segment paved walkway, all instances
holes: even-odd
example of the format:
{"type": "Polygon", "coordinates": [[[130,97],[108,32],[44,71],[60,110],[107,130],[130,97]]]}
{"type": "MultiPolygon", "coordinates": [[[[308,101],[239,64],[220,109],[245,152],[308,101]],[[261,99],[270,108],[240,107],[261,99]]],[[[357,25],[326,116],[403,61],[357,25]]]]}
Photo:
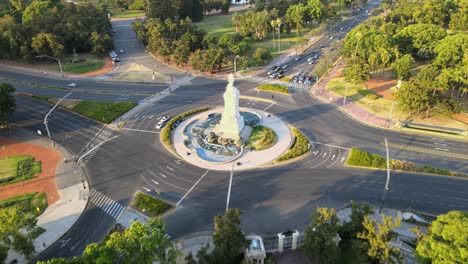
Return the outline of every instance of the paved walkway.
{"type": "Polygon", "coordinates": [[[223,108],[217,108],[194,116],[181,123],[174,131],[173,136],[174,147],[177,152],[184,160],[193,165],[211,170],[231,171],[232,169],[237,170],[242,170],[256,168],[259,166],[273,162],[278,157],[286,151],[287,151],[292,143],[293,137],[287,125],[280,119],[265,112],[256,109],[240,108],[241,111],[254,111],[261,116],[261,121],[260,125],[268,127],[274,131],[278,137],[278,140],[275,145],[268,149],[260,151],[246,151],[238,158],[223,162],[210,162],[199,157],[194,149],[187,148],[185,144],[186,137],[183,133],[188,125],[198,119],[207,118],[209,114],[216,113],[222,113],[223,108]],[[233,166],[233,162],[240,162],[241,166],[233,166]],[[188,151],[192,155],[187,155],[188,151]]]}
{"type": "MultiPolygon", "coordinates": [[[[72,156],[66,149],[58,145],[51,147],[47,138],[39,136],[29,131],[20,128],[0,129],[0,136],[8,140],[5,150],[14,146],[11,144],[21,144],[34,145],[38,148],[48,149],[49,151],[44,153],[57,153],[58,159],[55,165],[55,175],[49,175],[47,182],[48,185],[56,186],[57,197],[48,197],[49,205],[43,214],[38,217],[37,225],[47,230],[35,240],[34,244],[37,255],[57,240],[72,227],[86,207],[88,194],[88,184],[82,173],[81,168],[76,167],[74,162],[64,162],[64,160],[71,160],[72,156]]],[[[16,259],[20,263],[27,263],[22,256],[10,251],[6,263],[16,259]]],[[[23,182],[25,187],[32,188],[35,186],[28,184],[36,179],[32,180],[23,182]]],[[[37,188],[41,188],[41,182],[36,182],[37,188]]]]}
{"type": "Polygon", "coordinates": [[[311,90],[311,94],[316,97],[323,102],[330,103],[338,107],[345,113],[349,115],[359,121],[365,123],[369,125],[383,128],[387,127],[387,119],[375,115],[365,108],[349,100],[348,99],[343,107],[344,97],[326,89],[327,84],[329,83],[344,66],[344,64],[340,59],[326,77],[320,80],[318,84],[316,85],[316,89],[312,88],[311,90]]]}

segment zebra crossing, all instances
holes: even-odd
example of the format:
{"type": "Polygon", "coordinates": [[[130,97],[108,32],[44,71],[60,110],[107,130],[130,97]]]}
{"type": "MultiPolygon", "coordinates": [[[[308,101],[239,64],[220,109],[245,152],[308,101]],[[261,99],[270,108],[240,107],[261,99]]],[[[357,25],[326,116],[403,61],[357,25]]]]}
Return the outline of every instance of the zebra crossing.
{"type": "Polygon", "coordinates": [[[90,161],[95,154],[97,153],[100,148],[100,147],[93,149],[95,146],[102,142],[107,140],[112,136],[113,130],[109,128],[105,127],[105,128],[101,130],[83,150],[82,153],[84,154],[91,150],[82,160],[82,163],[86,164],[86,163],[90,161]]]}
{"type": "Polygon", "coordinates": [[[109,198],[109,197],[102,193],[94,189],[91,189],[90,201],[95,205],[101,209],[106,213],[115,219],[118,220],[125,210],[125,207],[119,203],[109,198]]]}
{"type": "Polygon", "coordinates": [[[291,89],[304,92],[309,92],[311,88],[311,85],[302,83],[295,83],[292,82],[288,83],[288,88],[291,89]]]}
{"type": "Polygon", "coordinates": [[[265,83],[269,83],[274,84],[286,86],[288,84],[285,82],[280,80],[274,79],[269,78],[260,76],[248,76],[250,77],[246,78],[248,80],[257,83],[261,84],[265,83]]]}

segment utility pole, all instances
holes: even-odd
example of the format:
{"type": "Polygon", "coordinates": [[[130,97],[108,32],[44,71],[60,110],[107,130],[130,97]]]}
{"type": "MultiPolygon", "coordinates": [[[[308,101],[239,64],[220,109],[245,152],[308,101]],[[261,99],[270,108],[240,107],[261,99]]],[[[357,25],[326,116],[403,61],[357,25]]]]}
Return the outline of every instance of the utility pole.
{"type": "Polygon", "coordinates": [[[44,57],[52,59],[57,60],[57,62],[58,62],[62,77],[63,78],[65,78],[63,70],[60,59],[58,59],[58,58],[46,55],[39,55],[35,57],[38,58],[42,58],[44,57]]]}
{"type": "Polygon", "coordinates": [[[348,86],[346,86],[345,93],[343,100],[343,104],[342,106],[344,109],[344,107],[346,103],[346,99],[348,90],[348,86]]]}
{"type": "Polygon", "coordinates": [[[234,60],[234,74],[235,76],[237,71],[236,62],[237,58],[239,58],[239,54],[238,56],[237,54],[234,60]]]}
{"type": "Polygon", "coordinates": [[[380,208],[379,209],[379,214],[380,214],[382,209],[383,209],[384,202],[387,194],[388,189],[389,190],[390,172],[390,160],[389,153],[388,142],[386,138],[383,140],[385,141],[386,153],[387,174],[386,182],[385,184],[385,188],[382,195],[380,208]]]}
{"type": "Polygon", "coordinates": [[[60,103],[63,100],[72,94],[72,92],[70,92],[60,99],[46,115],[43,122],[45,126],[50,143],[52,146],[52,142],[50,132],[48,127],[48,123],[47,119],[52,112],[60,103]]]}
{"type": "Polygon", "coordinates": [[[390,127],[392,122],[392,115],[395,103],[396,105],[397,103],[398,102],[394,100],[391,106],[390,113],[389,111],[389,116],[387,121],[388,123],[387,127],[390,127]]]}
{"type": "Polygon", "coordinates": [[[234,169],[235,162],[233,160],[232,165],[230,176],[229,186],[227,199],[226,206],[226,212],[228,211],[229,207],[230,195],[231,191],[232,181],[234,169]]]}

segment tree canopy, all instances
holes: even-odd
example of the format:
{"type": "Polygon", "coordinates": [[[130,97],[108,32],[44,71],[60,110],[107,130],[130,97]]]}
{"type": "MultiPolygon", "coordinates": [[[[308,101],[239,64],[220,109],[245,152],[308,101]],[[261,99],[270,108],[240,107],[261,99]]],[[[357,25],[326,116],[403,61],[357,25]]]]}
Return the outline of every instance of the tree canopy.
{"type": "Polygon", "coordinates": [[[14,96],[14,92],[16,91],[14,87],[8,84],[2,83],[0,83],[0,123],[4,126],[7,120],[8,120],[9,116],[13,114],[16,108],[16,101],[14,96]]]}
{"type": "Polygon", "coordinates": [[[416,250],[418,254],[426,258],[428,258],[434,263],[468,263],[468,212],[460,211],[452,211],[446,214],[439,215],[436,220],[432,222],[428,230],[428,234],[418,243],[416,250]]]}

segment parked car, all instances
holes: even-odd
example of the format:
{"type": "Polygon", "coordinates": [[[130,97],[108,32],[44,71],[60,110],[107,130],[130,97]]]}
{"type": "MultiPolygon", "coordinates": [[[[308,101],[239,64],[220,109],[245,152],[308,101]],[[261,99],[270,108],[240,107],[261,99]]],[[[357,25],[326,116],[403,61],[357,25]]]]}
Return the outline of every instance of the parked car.
{"type": "Polygon", "coordinates": [[[74,83],[70,83],[69,85],[68,83],[68,87],[78,87],[78,84],[74,83]]]}

